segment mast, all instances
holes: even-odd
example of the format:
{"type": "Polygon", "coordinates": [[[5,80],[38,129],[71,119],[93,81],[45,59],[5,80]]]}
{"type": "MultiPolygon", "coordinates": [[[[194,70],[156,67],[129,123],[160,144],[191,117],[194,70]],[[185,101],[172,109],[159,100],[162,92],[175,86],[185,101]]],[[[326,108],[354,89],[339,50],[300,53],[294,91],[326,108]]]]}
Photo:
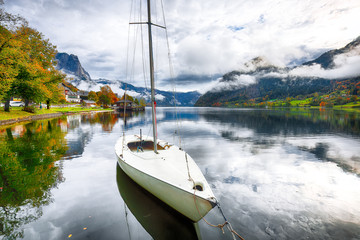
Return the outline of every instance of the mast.
{"type": "Polygon", "coordinates": [[[154,73],[154,66],[153,53],[151,25],[152,25],[151,20],[151,11],[150,0],[147,0],[147,4],[148,22],[147,21],[148,26],[148,30],[149,50],[150,70],[151,93],[151,97],[152,117],[153,130],[154,148],[154,152],[157,153],[157,127],[156,123],[155,98],[155,94],[154,73]]]}

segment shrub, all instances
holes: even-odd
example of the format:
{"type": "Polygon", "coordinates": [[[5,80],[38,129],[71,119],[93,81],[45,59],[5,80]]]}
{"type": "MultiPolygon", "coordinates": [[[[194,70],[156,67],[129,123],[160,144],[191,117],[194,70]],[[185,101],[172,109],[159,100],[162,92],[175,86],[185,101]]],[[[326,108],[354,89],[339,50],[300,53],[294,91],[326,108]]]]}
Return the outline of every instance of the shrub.
{"type": "Polygon", "coordinates": [[[36,113],[36,109],[35,106],[26,106],[28,107],[24,107],[23,110],[24,111],[31,113],[36,113]]]}

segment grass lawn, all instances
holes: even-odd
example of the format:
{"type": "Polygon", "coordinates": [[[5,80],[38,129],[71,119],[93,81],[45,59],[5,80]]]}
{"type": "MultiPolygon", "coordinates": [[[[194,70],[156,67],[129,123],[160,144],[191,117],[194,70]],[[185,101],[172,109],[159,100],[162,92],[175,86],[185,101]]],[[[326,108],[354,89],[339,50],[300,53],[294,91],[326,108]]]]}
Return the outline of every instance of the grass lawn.
{"type": "Polygon", "coordinates": [[[36,113],[30,113],[23,111],[22,112],[22,107],[12,107],[9,112],[5,112],[3,108],[4,107],[0,108],[0,120],[4,120],[21,118],[34,115],[48,114],[52,113],[63,112],[83,112],[94,111],[111,110],[110,108],[106,109],[94,108],[71,107],[59,108],[61,107],[56,107],[49,109],[43,109],[39,110],[39,108],[36,113]]]}
{"type": "Polygon", "coordinates": [[[3,108],[3,106],[0,110],[0,120],[14,119],[19,118],[30,116],[35,114],[31,113],[30,113],[20,110],[23,108],[21,107],[12,107],[10,111],[11,112],[5,112],[3,108]]]}
{"type": "Polygon", "coordinates": [[[350,108],[360,108],[360,102],[355,102],[357,103],[351,102],[353,103],[349,103],[344,105],[334,106],[335,109],[350,108]]]}
{"type": "Polygon", "coordinates": [[[311,100],[309,97],[308,99],[298,100],[292,100],[291,102],[291,106],[295,106],[304,107],[306,105],[310,104],[311,100]]]}

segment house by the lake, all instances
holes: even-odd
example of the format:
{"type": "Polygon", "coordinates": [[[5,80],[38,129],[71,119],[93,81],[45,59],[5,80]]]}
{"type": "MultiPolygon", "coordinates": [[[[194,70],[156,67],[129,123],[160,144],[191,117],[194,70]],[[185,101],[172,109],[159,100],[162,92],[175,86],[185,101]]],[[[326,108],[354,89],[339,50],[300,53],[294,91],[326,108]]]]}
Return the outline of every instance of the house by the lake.
{"type": "Polygon", "coordinates": [[[145,109],[144,107],[140,106],[133,102],[129,100],[122,100],[118,101],[111,107],[118,111],[124,111],[125,105],[126,107],[126,111],[144,111],[145,109]]]}
{"type": "Polygon", "coordinates": [[[84,107],[87,108],[96,107],[96,102],[91,100],[82,100],[81,102],[84,107]]]}
{"type": "Polygon", "coordinates": [[[69,102],[80,103],[81,101],[80,95],[76,92],[71,91],[69,87],[68,87],[63,84],[61,84],[64,90],[64,93],[66,101],[69,102]]]}

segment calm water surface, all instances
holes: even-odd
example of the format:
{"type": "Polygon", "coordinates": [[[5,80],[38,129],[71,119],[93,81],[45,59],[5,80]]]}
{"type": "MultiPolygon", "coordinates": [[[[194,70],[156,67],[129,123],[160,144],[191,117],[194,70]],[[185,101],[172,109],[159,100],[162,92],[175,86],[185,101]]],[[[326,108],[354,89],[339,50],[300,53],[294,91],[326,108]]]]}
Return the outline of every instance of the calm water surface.
{"type": "MultiPolygon", "coordinates": [[[[223,211],[236,231],[246,239],[360,239],[360,114],[339,111],[222,109],[206,108],[178,108],[177,112],[172,108],[158,108],[158,137],[179,145],[178,135],[181,134],[181,145],[199,165],[221,204],[223,211]]],[[[126,127],[128,134],[139,133],[140,127],[144,134],[151,134],[150,111],[128,117],[125,122],[119,115],[112,113],[100,113],[88,115],[75,115],[57,119],[37,121],[21,125],[0,128],[0,238],[7,239],[203,239],[232,239],[230,234],[209,226],[203,221],[193,224],[160,202],[129,179],[118,166],[113,146],[126,127]]],[[[218,209],[213,209],[206,217],[207,221],[216,224],[222,223],[223,219],[218,209]]]]}

